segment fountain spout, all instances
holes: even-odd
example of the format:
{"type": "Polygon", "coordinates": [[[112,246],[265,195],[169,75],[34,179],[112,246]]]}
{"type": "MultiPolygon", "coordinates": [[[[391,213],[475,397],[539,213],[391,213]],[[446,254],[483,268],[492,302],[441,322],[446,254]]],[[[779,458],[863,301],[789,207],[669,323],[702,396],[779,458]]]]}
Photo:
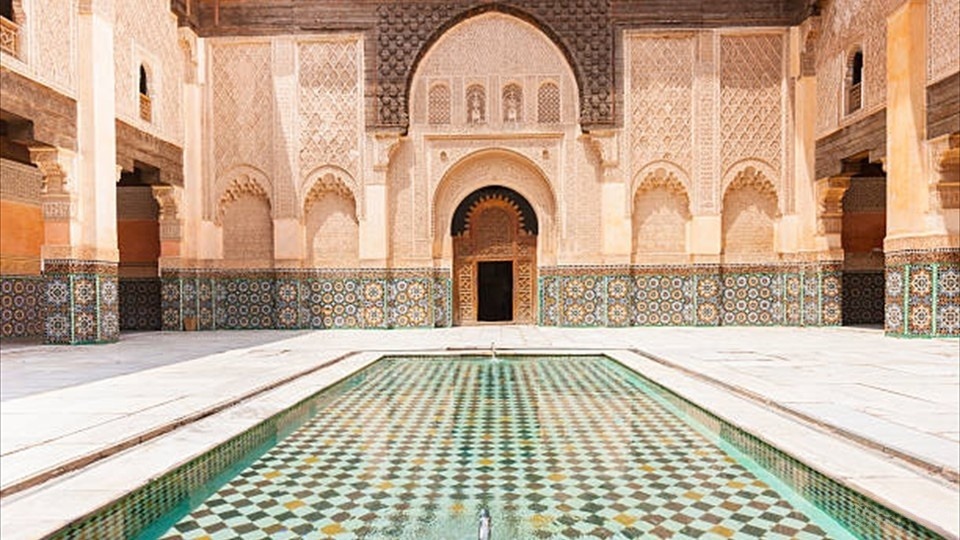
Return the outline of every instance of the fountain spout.
{"type": "Polygon", "coordinates": [[[480,511],[478,536],[478,540],[490,540],[491,536],[492,519],[488,510],[485,508],[480,511]]]}

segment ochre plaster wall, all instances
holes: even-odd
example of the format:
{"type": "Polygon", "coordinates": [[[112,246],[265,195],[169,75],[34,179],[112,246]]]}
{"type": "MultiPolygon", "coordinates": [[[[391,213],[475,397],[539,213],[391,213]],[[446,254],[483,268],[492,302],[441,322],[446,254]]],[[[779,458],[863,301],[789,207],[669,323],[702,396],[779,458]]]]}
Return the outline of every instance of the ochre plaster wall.
{"type": "Polygon", "coordinates": [[[44,238],[44,229],[41,211],[38,206],[4,200],[0,200],[0,274],[35,275],[40,274],[40,253],[44,238]]]}

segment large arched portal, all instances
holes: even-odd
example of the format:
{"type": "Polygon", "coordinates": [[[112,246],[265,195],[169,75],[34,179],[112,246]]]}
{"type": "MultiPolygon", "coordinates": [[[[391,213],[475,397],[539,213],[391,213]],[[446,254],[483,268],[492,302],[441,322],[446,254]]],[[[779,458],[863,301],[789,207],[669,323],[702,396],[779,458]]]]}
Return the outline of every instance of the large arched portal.
{"type": "Polygon", "coordinates": [[[501,186],[487,186],[474,191],[462,200],[455,211],[451,225],[454,256],[454,323],[458,325],[482,323],[504,323],[533,324],[535,319],[538,220],[533,208],[525,198],[511,189],[501,186]]]}

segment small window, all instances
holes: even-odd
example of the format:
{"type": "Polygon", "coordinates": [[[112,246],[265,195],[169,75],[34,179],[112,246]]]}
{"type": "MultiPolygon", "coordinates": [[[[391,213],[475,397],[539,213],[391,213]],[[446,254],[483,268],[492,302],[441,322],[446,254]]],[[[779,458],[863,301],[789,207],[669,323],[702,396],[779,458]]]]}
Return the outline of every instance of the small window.
{"type": "Polygon", "coordinates": [[[484,88],[480,85],[472,85],[467,88],[466,97],[467,123],[472,124],[477,124],[484,123],[486,119],[485,112],[485,107],[486,101],[484,88]]]}
{"type": "Polygon", "coordinates": [[[538,122],[543,123],[555,123],[560,122],[560,94],[558,86],[550,81],[541,85],[538,91],[538,122]]]}
{"type": "Polygon", "coordinates": [[[850,114],[861,109],[863,98],[863,82],[864,58],[862,50],[858,48],[848,57],[847,65],[846,86],[846,114],[850,114]]]}
{"type": "Polygon", "coordinates": [[[14,23],[13,4],[13,0],[0,0],[0,16],[14,23]]]}
{"type": "Polygon", "coordinates": [[[448,86],[444,84],[436,84],[430,88],[428,99],[428,122],[433,125],[450,124],[450,90],[448,86]]]}
{"type": "Polygon", "coordinates": [[[138,83],[139,93],[139,101],[140,115],[141,119],[148,122],[152,122],[152,101],[150,95],[147,71],[144,65],[141,64],[139,71],[139,79],[138,83]]]}
{"type": "Polygon", "coordinates": [[[148,86],[147,75],[145,67],[141,64],[139,71],[139,93],[145,96],[149,96],[148,86]]]}

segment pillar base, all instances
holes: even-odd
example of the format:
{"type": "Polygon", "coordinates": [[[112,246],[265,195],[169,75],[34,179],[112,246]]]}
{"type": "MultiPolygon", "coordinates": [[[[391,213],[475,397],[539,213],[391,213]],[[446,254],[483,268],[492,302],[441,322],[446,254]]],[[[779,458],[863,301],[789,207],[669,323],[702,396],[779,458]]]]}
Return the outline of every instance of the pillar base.
{"type": "Polygon", "coordinates": [[[44,339],[47,344],[82,344],[115,342],[119,337],[119,304],[118,265],[114,262],[93,261],[70,259],[49,259],[44,261],[45,294],[44,339]]]}

